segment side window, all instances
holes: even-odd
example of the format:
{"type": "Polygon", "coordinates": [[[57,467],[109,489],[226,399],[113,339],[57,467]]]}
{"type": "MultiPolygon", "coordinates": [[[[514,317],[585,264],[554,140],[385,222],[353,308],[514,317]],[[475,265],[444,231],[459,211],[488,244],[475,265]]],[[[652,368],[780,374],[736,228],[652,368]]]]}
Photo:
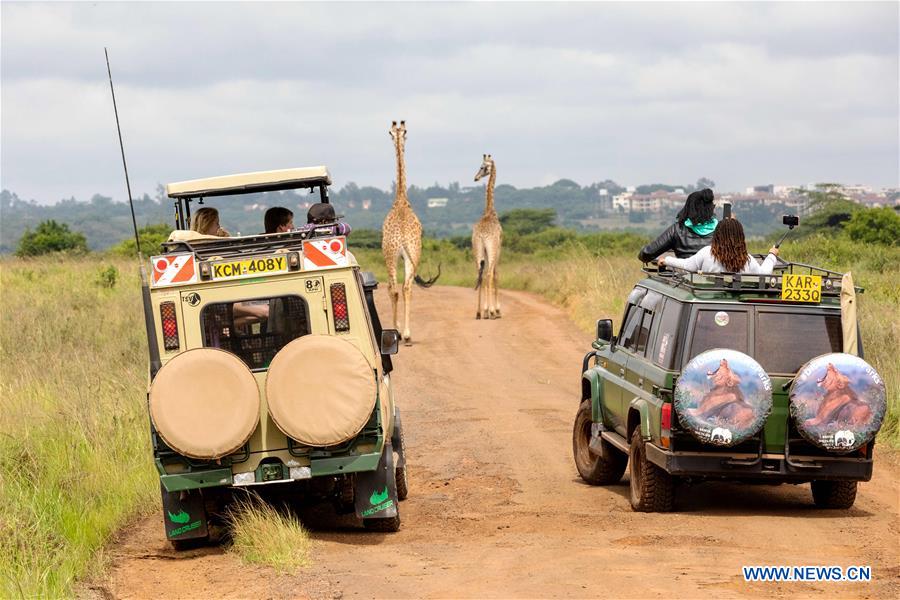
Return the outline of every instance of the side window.
{"type": "Polygon", "coordinates": [[[715,348],[724,348],[738,351],[744,353],[748,352],[748,316],[746,310],[728,310],[724,308],[701,309],[697,311],[697,317],[693,333],[690,354],[685,360],[692,358],[707,350],[715,348]]]}
{"type": "Polygon", "coordinates": [[[662,304],[662,297],[659,293],[649,290],[640,303],[640,307],[643,311],[643,315],[640,326],[638,328],[634,348],[635,352],[644,354],[651,338],[651,330],[655,315],[662,304]]]}
{"type": "Polygon", "coordinates": [[[635,329],[639,323],[641,310],[637,306],[646,294],[648,290],[642,287],[635,287],[629,295],[626,302],[626,311],[624,316],[618,338],[620,344],[624,345],[625,340],[631,337],[634,333],[635,329]],[[632,321],[637,317],[638,323],[636,324],[632,321]]]}
{"type": "Polygon", "coordinates": [[[638,306],[629,305],[629,309],[620,334],[620,343],[625,349],[633,350],[636,343],[644,311],[638,306]]]}
{"type": "Polygon", "coordinates": [[[684,305],[669,297],[666,301],[661,313],[657,319],[657,333],[655,343],[651,353],[652,360],[659,366],[666,369],[671,369],[675,368],[676,352],[679,342],[680,325],[682,320],[682,315],[685,314],[684,305]]]}
{"type": "Polygon", "coordinates": [[[207,305],[201,310],[200,317],[204,346],[223,349],[236,354],[252,369],[265,369],[279,350],[292,340],[310,333],[307,304],[300,296],[283,296],[235,302],[215,303],[207,305]]]}

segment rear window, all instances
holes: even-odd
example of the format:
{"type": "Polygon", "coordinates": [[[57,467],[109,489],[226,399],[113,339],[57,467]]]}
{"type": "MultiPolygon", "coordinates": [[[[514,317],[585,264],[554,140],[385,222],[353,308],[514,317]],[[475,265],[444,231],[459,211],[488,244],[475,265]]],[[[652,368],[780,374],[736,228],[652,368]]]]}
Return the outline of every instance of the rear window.
{"type": "Polygon", "coordinates": [[[756,351],[756,359],[769,373],[795,373],[809,360],[820,355],[833,352],[841,352],[843,347],[841,319],[839,315],[759,312],[757,316],[757,323],[755,339],[756,351]]]}
{"type": "Polygon", "coordinates": [[[307,303],[297,295],[276,297],[235,302],[209,304],[203,308],[200,315],[204,346],[223,349],[236,354],[252,369],[265,369],[279,350],[292,340],[310,333],[307,303]]]}
{"type": "Polygon", "coordinates": [[[744,353],[748,353],[748,318],[746,310],[729,310],[721,307],[720,309],[703,309],[697,311],[697,317],[692,338],[690,356],[684,358],[688,360],[707,350],[715,348],[722,348],[729,349],[744,353]]]}

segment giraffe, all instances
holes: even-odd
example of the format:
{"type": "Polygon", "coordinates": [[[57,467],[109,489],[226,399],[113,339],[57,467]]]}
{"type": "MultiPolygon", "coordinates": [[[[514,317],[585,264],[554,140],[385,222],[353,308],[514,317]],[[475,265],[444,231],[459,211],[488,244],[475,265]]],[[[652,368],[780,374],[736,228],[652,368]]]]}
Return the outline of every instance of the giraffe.
{"type": "Polygon", "coordinates": [[[406,135],[405,121],[401,121],[399,126],[394,120],[389,132],[395,147],[397,166],[396,196],[392,207],[384,220],[382,232],[382,250],[388,273],[388,283],[393,312],[393,321],[396,329],[401,331],[405,345],[412,345],[409,325],[412,284],[414,282],[423,287],[430,287],[440,275],[440,265],[436,277],[425,282],[416,273],[421,256],[422,238],[422,227],[408,200],[404,154],[406,135]],[[402,330],[398,318],[399,291],[396,283],[397,261],[401,256],[403,260],[405,275],[402,287],[404,300],[404,322],[402,330]]]}
{"type": "Polygon", "coordinates": [[[486,188],[485,210],[481,218],[473,227],[472,242],[473,254],[478,272],[478,276],[475,288],[478,290],[478,303],[476,311],[476,319],[493,319],[501,317],[499,296],[497,287],[499,275],[497,266],[499,261],[502,242],[502,227],[494,207],[494,190],[496,179],[496,167],[491,155],[485,154],[480,168],[475,177],[476,182],[486,175],[490,176],[486,188]]]}

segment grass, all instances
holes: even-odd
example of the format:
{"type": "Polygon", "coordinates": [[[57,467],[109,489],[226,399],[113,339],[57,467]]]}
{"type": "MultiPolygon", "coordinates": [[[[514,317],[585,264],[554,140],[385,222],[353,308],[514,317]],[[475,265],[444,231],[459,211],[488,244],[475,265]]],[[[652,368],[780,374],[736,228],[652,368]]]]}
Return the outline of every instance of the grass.
{"type": "MultiPolygon", "coordinates": [[[[70,597],[75,580],[102,568],[97,554],[115,530],[136,514],[159,509],[158,480],[150,459],[146,395],[147,361],[135,261],[92,255],[82,258],[0,259],[0,498],[0,597],[70,597]]],[[[505,250],[501,262],[501,288],[532,291],[565,308],[577,324],[590,333],[597,318],[621,319],[627,294],[642,274],[634,256],[637,240],[609,234],[562,237],[529,253],[505,250]]],[[[867,288],[858,305],[867,359],[887,381],[889,407],[879,440],[900,447],[900,367],[895,344],[900,337],[900,249],[856,244],[841,238],[812,238],[783,245],[782,257],[853,272],[856,283],[867,288]]],[[[274,568],[291,569],[302,562],[309,546],[297,523],[257,506],[236,519],[235,551],[247,561],[275,561],[274,568]]],[[[472,287],[477,273],[468,252],[447,241],[426,240],[421,275],[430,277],[442,262],[440,284],[472,287]]],[[[385,282],[386,274],[379,250],[356,249],[359,262],[385,282]]]]}
{"type": "Polygon", "coordinates": [[[310,562],[311,541],[308,533],[299,521],[289,512],[282,512],[255,497],[251,496],[247,499],[237,500],[230,508],[228,522],[233,542],[230,551],[238,555],[244,562],[269,566],[282,573],[294,572],[301,567],[308,566],[310,562]]]}
{"type": "MultiPolygon", "coordinates": [[[[145,407],[146,363],[136,275],[111,287],[100,271],[108,266],[96,259],[57,258],[37,260],[3,260],[0,264],[2,276],[2,312],[0,316],[0,552],[0,597],[57,597],[69,595],[74,581],[96,565],[94,554],[115,530],[136,513],[158,504],[158,485],[150,457],[148,424],[145,407]]],[[[134,272],[134,262],[117,262],[119,272],[134,272]]]]}

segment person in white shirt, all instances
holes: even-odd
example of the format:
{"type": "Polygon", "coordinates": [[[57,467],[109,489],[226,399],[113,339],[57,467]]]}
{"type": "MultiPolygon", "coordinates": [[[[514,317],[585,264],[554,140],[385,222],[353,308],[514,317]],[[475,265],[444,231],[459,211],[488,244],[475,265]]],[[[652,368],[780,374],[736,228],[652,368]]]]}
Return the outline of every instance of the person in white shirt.
{"type": "Polygon", "coordinates": [[[727,218],[719,222],[713,234],[711,245],[704,247],[692,256],[681,259],[670,256],[660,258],[658,264],[682,269],[694,272],[713,273],[727,272],[732,273],[771,274],[777,260],[778,248],[772,247],[761,265],[747,251],[743,227],[737,219],[727,218]]]}

